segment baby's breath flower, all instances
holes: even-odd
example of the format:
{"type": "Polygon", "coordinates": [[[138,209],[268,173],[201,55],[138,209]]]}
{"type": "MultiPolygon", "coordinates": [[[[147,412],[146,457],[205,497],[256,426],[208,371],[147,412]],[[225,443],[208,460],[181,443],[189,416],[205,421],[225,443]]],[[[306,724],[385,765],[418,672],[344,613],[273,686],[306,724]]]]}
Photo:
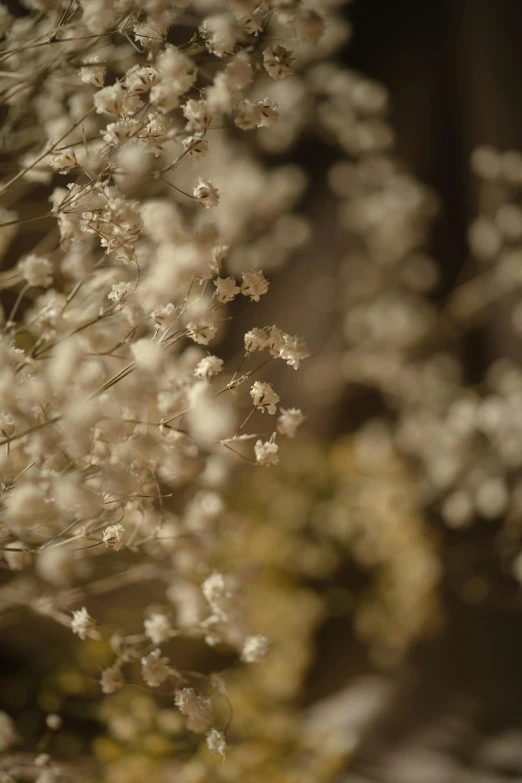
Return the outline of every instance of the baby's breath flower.
{"type": "Polygon", "coordinates": [[[208,380],[222,372],[223,366],[223,360],[213,355],[210,355],[200,360],[194,371],[194,375],[199,379],[208,380]]]}
{"type": "Polygon", "coordinates": [[[142,672],[143,678],[148,686],[152,688],[158,687],[166,680],[170,673],[169,660],[167,657],[161,657],[161,651],[158,649],[141,658],[142,672]]]}
{"type": "Polygon", "coordinates": [[[146,635],[150,638],[154,645],[158,645],[168,640],[171,636],[172,630],[170,622],[166,615],[158,613],[154,613],[144,621],[144,627],[146,635]]]}
{"type": "Polygon", "coordinates": [[[245,296],[249,296],[254,301],[259,301],[261,296],[267,293],[269,287],[269,283],[266,279],[261,271],[252,271],[243,273],[243,281],[241,287],[241,293],[245,296]]]}
{"type": "Polygon", "coordinates": [[[279,356],[290,366],[296,370],[299,369],[300,363],[302,361],[310,356],[307,344],[302,337],[296,336],[285,335],[284,342],[280,349],[279,356]]]}
{"type": "Polygon", "coordinates": [[[240,289],[236,284],[235,277],[220,278],[218,277],[214,282],[216,289],[216,297],[220,303],[226,303],[232,301],[236,295],[240,293],[240,289]]]}
{"type": "Polygon", "coordinates": [[[97,55],[88,59],[86,63],[80,68],[80,76],[82,81],[87,84],[99,88],[103,88],[106,70],[104,65],[100,64],[100,59],[97,55]]]}
{"type": "Polygon", "coordinates": [[[254,446],[254,450],[257,463],[262,466],[278,465],[279,461],[279,455],[278,457],[279,447],[272,438],[270,440],[265,442],[258,440],[254,446]]]}
{"type": "Polygon", "coordinates": [[[246,333],[244,337],[244,341],[245,349],[248,353],[265,349],[269,344],[269,338],[267,332],[264,330],[256,327],[246,333]]]}
{"type": "Polygon", "coordinates": [[[274,79],[279,80],[284,78],[292,73],[292,65],[295,59],[295,55],[290,51],[278,44],[274,44],[263,51],[263,65],[270,76],[274,79]]]}
{"type": "Polygon", "coordinates": [[[53,283],[53,266],[49,259],[35,254],[29,254],[21,263],[21,271],[28,285],[35,287],[39,287],[48,288],[53,283]]]}
{"type": "Polygon", "coordinates": [[[209,146],[207,140],[203,138],[200,133],[195,135],[186,137],[181,141],[186,151],[188,156],[195,159],[199,159],[205,156],[208,151],[209,146]]]}
{"type": "Polygon", "coordinates": [[[277,431],[281,434],[285,435],[290,438],[294,437],[297,429],[304,419],[302,412],[298,409],[294,408],[286,409],[280,408],[281,414],[278,418],[277,425],[277,431]]]}
{"type": "Polygon", "coordinates": [[[193,191],[194,196],[199,203],[206,208],[217,207],[220,198],[218,190],[214,187],[210,181],[205,181],[200,177],[197,185],[193,191]]]}
{"type": "Polygon", "coordinates": [[[208,734],[206,740],[207,745],[210,751],[214,754],[221,755],[223,759],[225,758],[226,742],[226,737],[224,733],[219,731],[213,728],[208,734]]]}
{"type": "Polygon", "coordinates": [[[73,616],[71,622],[71,629],[81,640],[85,640],[89,634],[95,627],[96,624],[94,620],[89,614],[86,608],[82,607],[81,609],[73,612],[73,616]]]}
{"type": "Polygon", "coordinates": [[[245,641],[241,653],[241,659],[247,663],[258,663],[264,659],[268,650],[268,641],[266,637],[259,635],[255,635],[251,636],[248,636],[245,641]]]}
{"type": "Polygon", "coordinates": [[[175,692],[175,704],[187,719],[187,728],[196,733],[206,733],[211,727],[214,717],[214,711],[212,703],[209,697],[197,692],[191,688],[183,688],[175,692]]]}
{"type": "Polygon", "coordinates": [[[120,523],[116,523],[105,528],[102,535],[102,540],[106,547],[119,551],[122,545],[122,538],[125,532],[124,527],[120,523]]]}
{"type": "Polygon", "coordinates": [[[206,345],[213,339],[217,332],[217,326],[209,319],[203,319],[197,322],[189,322],[187,325],[187,336],[193,339],[198,344],[206,345]]]}
{"type": "Polygon", "coordinates": [[[256,381],[251,388],[250,393],[255,406],[264,412],[266,409],[270,415],[276,414],[276,406],[280,399],[279,395],[274,391],[270,383],[264,382],[256,381]]]}
{"type": "Polygon", "coordinates": [[[120,666],[116,664],[107,668],[102,671],[100,683],[103,694],[110,694],[114,693],[122,688],[124,684],[124,679],[120,666]]]}
{"type": "Polygon", "coordinates": [[[51,165],[53,169],[61,173],[66,173],[77,166],[77,160],[76,155],[73,149],[69,148],[51,156],[51,165]]]}
{"type": "Polygon", "coordinates": [[[259,103],[260,111],[259,127],[271,127],[277,123],[279,116],[278,104],[274,101],[272,101],[267,97],[259,103]]]}
{"type": "Polygon", "coordinates": [[[134,66],[125,74],[124,84],[127,90],[139,93],[148,91],[152,86],[156,78],[156,72],[153,68],[146,66],[134,66]]]}

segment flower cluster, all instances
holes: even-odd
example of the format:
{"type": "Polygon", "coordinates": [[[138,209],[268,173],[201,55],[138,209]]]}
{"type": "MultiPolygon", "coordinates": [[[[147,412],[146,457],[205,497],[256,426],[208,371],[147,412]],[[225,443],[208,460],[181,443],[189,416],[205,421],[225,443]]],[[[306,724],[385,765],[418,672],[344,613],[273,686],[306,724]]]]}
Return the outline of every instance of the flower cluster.
{"type": "Polygon", "coordinates": [[[100,691],[108,695],[123,690],[137,664],[145,687],[170,689],[189,730],[204,733],[209,750],[224,756],[226,736],[214,719],[212,684],[177,667],[169,646],[173,637],[186,636],[233,648],[243,663],[256,664],[266,655],[270,643],[247,623],[242,605],[241,563],[222,574],[213,555],[220,532],[230,523],[221,493],[237,457],[262,466],[277,464],[280,439],[294,436],[305,415],[280,398],[260,373],[267,360],[252,355],[263,348],[296,370],[309,353],[305,340],[274,327],[255,330],[257,344],[241,334],[245,354],[236,362],[217,356],[216,349],[237,297],[254,307],[269,291],[269,274],[308,238],[307,223],[293,211],[307,181],[298,166],[263,164],[264,138],[281,124],[292,94],[270,89],[286,84],[333,48],[327,22],[339,13],[325,1],[323,15],[296,2],[271,3],[144,0],[141,4],[95,0],[31,0],[27,16],[14,17],[3,7],[0,17],[3,101],[7,113],[2,156],[17,168],[0,182],[0,194],[14,207],[0,212],[0,250],[3,256],[0,349],[0,536],[4,566],[14,574],[6,606],[18,606],[29,593],[19,591],[15,577],[21,570],[35,600],[31,608],[45,619],[68,627],[81,640],[109,643],[113,658],[99,675],[100,691]],[[142,633],[136,635],[105,614],[91,596],[141,579],[162,581],[165,590],[158,603],[144,609],[142,633]],[[267,436],[254,425],[279,411],[267,436]],[[272,42],[285,35],[293,38],[291,47],[272,42]],[[21,239],[27,219],[35,229],[21,239]],[[108,567],[110,585],[100,578],[108,567]]]}

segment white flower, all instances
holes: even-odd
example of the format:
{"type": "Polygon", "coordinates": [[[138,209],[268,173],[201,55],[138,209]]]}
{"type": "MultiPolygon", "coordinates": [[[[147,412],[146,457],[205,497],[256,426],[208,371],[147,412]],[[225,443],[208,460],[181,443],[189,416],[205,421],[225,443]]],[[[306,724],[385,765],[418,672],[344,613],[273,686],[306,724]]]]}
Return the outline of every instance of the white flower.
{"type": "Polygon", "coordinates": [[[211,727],[214,717],[214,711],[212,703],[209,697],[198,693],[191,688],[183,688],[175,692],[175,704],[187,718],[187,728],[196,733],[206,733],[211,727]]]}
{"type": "Polygon", "coordinates": [[[150,92],[150,100],[153,105],[162,112],[169,112],[175,110],[180,104],[180,94],[174,82],[165,80],[161,80],[154,85],[150,92]]]}
{"type": "Polygon", "coordinates": [[[151,312],[151,317],[154,322],[165,329],[167,329],[175,325],[178,320],[178,313],[174,304],[170,302],[165,305],[159,305],[151,312]]]}
{"type": "Polygon", "coordinates": [[[295,60],[295,55],[290,51],[278,44],[264,49],[263,56],[263,65],[270,76],[274,79],[279,80],[284,78],[292,73],[292,65],[295,60]]]}
{"type": "Polygon", "coordinates": [[[205,131],[208,127],[212,118],[212,114],[206,101],[204,100],[199,100],[191,99],[187,101],[183,107],[183,113],[187,121],[185,128],[187,132],[200,132],[205,131]]]}
{"type": "Polygon", "coordinates": [[[171,636],[172,628],[169,620],[167,616],[156,612],[144,621],[144,627],[146,635],[150,638],[154,645],[158,645],[168,640],[171,636]]]}
{"type": "Polygon", "coordinates": [[[268,641],[266,637],[259,635],[253,635],[247,637],[243,645],[241,653],[241,660],[247,663],[259,663],[266,656],[268,649],[268,641]]]}
{"type": "Polygon", "coordinates": [[[138,340],[131,345],[131,352],[138,367],[146,372],[151,373],[157,372],[161,366],[163,357],[161,345],[149,338],[144,337],[138,340]]]}
{"type": "Polygon", "coordinates": [[[193,194],[197,201],[206,208],[217,207],[220,198],[218,190],[214,187],[210,181],[205,181],[200,177],[197,186],[193,189],[193,194]]]}
{"type": "Polygon", "coordinates": [[[51,165],[53,169],[62,173],[66,173],[77,166],[77,160],[75,152],[72,148],[68,148],[57,153],[51,156],[51,165]]]}
{"type": "Polygon", "coordinates": [[[165,78],[166,83],[172,84],[174,90],[180,95],[186,93],[193,85],[197,77],[197,69],[194,61],[174,45],[167,44],[164,50],[158,54],[156,65],[161,78],[165,78]]]}
{"type": "Polygon", "coordinates": [[[249,296],[254,301],[259,301],[261,296],[267,293],[269,287],[269,283],[266,279],[261,271],[252,271],[243,273],[243,281],[241,287],[241,293],[245,296],[249,296]]]}
{"type": "Polygon", "coordinates": [[[124,684],[124,678],[119,665],[115,664],[114,665],[103,670],[100,681],[102,692],[105,694],[110,694],[114,693],[122,688],[124,684]]]}
{"type": "Polygon", "coordinates": [[[120,524],[116,523],[105,528],[102,535],[102,540],[108,548],[111,548],[117,551],[122,547],[122,538],[125,531],[124,527],[120,524]]]}
{"type": "Polygon", "coordinates": [[[243,130],[251,130],[259,127],[261,120],[261,103],[245,99],[238,104],[234,117],[234,122],[236,126],[243,130]]]}
{"type": "Polygon", "coordinates": [[[138,120],[130,118],[131,119],[121,119],[113,123],[109,123],[106,127],[102,137],[104,141],[113,146],[118,146],[132,138],[136,137],[142,126],[138,120]]]}
{"type": "Polygon", "coordinates": [[[268,345],[269,341],[268,334],[262,329],[256,327],[246,333],[245,332],[244,341],[245,349],[248,353],[265,349],[268,345]]]}
{"type": "Polygon", "coordinates": [[[141,93],[150,90],[156,78],[156,73],[153,68],[146,66],[134,66],[126,73],[124,81],[125,86],[129,91],[141,93]]]}
{"type": "Polygon", "coordinates": [[[203,319],[197,322],[189,322],[187,325],[187,336],[193,339],[195,343],[206,345],[213,339],[217,332],[217,328],[210,319],[203,319]]]}
{"type": "Polygon", "coordinates": [[[33,254],[29,254],[20,264],[22,273],[28,285],[35,287],[41,287],[48,288],[53,283],[53,265],[47,258],[33,254]]]}
{"type": "Polygon", "coordinates": [[[103,88],[96,92],[93,99],[96,112],[100,114],[105,113],[115,115],[120,115],[122,111],[124,96],[124,91],[121,84],[117,83],[103,88]]]}
{"type": "Polygon", "coordinates": [[[14,723],[8,714],[0,710],[0,752],[3,752],[15,743],[17,742],[18,738],[14,723]]]}
{"type": "Polygon", "coordinates": [[[83,607],[81,609],[73,612],[73,617],[71,621],[71,630],[78,635],[80,639],[85,640],[90,631],[92,631],[95,627],[95,621],[88,613],[87,608],[83,607]]]}
{"type": "Polygon", "coordinates": [[[279,461],[278,453],[279,449],[278,445],[272,440],[265,442],[258,440],[255,445],[254,450],[257,463],[262,466],[276,465],[279,461]]]}
{"type": "Polygon", "coordinates": [[[232,301],[236,295],[240,293],[240,289],[236,284],[235,277],[220,278],[218,277],[214,282],[216,289],[216,297],[220,303],[226,303],[232,301]]]}
{"type": "Polygon", "coordinates": [[[169,675],[170,671],[169,664],[169,659],[166,657],[161,657],[161,651],[157,649],[141,658],[142,672],[143,678],[149,687],[157,687],[162,684],[169,675]]]}
{"type": "Polygon", "coordinates": [[[116,303],[119,303],[127,296],[132,292],[132,285],[133,284],[129,283],[122,282],[117,284],[112,285],[111,291],[108,295],[108,299],[109,299],[116,303]]]}
{"type": "Polygon", "coordinates": [[[106,69],[104,65],[99,64],[100,58],[96,56],[87,60],[84,66],[80,67],[80,74],[81,80],[85,83],[98,88],[103,88],[106,69]]]}
{"type": "Polygon", "coordinates": [[[207,745],[209,749],[212,753],[220,755],[225,759],[226,742],[226,738],[224,733],[217,730],[213,728],[208,734],[206,740],[207,745]]]}
{"type": "Polygon", "coordinates": [[[298,426],[303,422],[304,417],[301,411],[295,408],[285,409],[281,408],[281,414],[278,419],[277,424],[277,430],[279,433],[291,438],[294,437],[298,426]]]}
{"type": "Polygon", "coordinates": [[[210,355],[200,360],[194,371],[194,375],[198,378],[204,380],[208,380],[222,372],[223,366],[223,360],[213,355],[210,355]]]}
{"type": "Polygon", "coordinates": [[[198,159],[204,157],[208,151],[208,141],[197,134],[196,135],[187,137],[183,139],[182,143],[189,157],[198,159]]]}
{"type": "Polygon", "coordinates": [[[209,51],[219,57],[232,53],[236,45],[238,31],[235,19],[231,14],[221,14],[206,18],[200,26],[200,31],[202,36],[205,40],[209,51]]]}
{"type": "Polygon", "coordinates": [[[300,362],[310,356],[307,344],[302,337],[296,336],[285,335],[283,344],[280,349],[279,356],[286,361],[287,364],[296,370],[300,367],[300,362]]]}
{"type": "Polygon", "coordinates": [[[260,114],[260,118],[258,127],[271,127],[278,121],[279,115],[278,105],[275,101],[271,101],[267,96],[263,101],[259,102],[260,114]]]}
{"type": "Polygon", "coordinates": [[[280,399],[279,395],[274,391],[270,383],[264,382],[256,381],[251,388],[250,393],[255,406],[263,411],[266,410],[272,415],[276,413],[276,407],[280,399]]]}

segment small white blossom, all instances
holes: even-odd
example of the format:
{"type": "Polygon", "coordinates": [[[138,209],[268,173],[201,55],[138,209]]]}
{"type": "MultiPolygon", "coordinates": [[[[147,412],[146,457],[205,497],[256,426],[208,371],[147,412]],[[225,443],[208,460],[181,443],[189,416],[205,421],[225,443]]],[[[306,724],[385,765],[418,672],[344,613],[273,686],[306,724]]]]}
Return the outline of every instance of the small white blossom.
{"type": "Polygon", "coordinates": [[[200,177],[197,185],[193,191],[193,195],[200,204],[206,208],[217,207],[220,198],[218,190],[214,187],[210,181],[205,181],[200,177]]]}
{"type": "Polygon", "coordinates": [[[195,134],[197,135],[185,137],[182,142],[188,156],[192,158],[199,159],[205,156],[208,151],[209,146],[207,140],[201,137],[201,135],[195,134]]]}
{"type": "Polygon", "coordinates": [[[102,691],[105,694],[110,694],[114,693],[122,688],[124,684],[124,678],[120,668],[117,664],[114,665],[103,670],[101,676],[100,682],[102,691]]]}
{"type": "Polygon", "coordinates": [[[54,170],[64,174],[77,166],[77,160],[75,152],[72,148],[68,148],[57,153],[51,156],[51,165],[54,170]]]}
{"type": "Polygon", "coordinates": [[[191,688],[184,688],[175,692],[175,704],[187,719],[187,728],[196,733],[206,733],[211,727],[214,717],[214,710],[211,700],[206,696],[197,692],[191,688]]]}
{"type": "Polygon", "coordinates": [[[122,538],[125,531],[124,527],[120,524],[116,523],[105,528],[102,535],[102,540],[106,547],[119,551],[122,545],[122,538]]]}
{"type": "Polygon", "coordinates": [[[270,127],[276,124],[279,118],[279,114],[278,105],[275,101],[271,101],[267,96],[263,101],[259,102],[260,116],[258,127],[270,127]]]}
{"type": "Polygon", "coordinates": [[[29,254],[20,264],[22,273],[28,285],[35,287],[39,287],[48,288],[53,283],[53,265],[47,258],[33,254],[29,254]]]}
{"type": "Polygon", "coordinates": [[[195,343],[206,345],[213,339],[217,332],[217,328],[213,322],[209,319],[203,319],[197,322],[189,322],[187,325],[187,336],[193,339],[195,343]]]}
{"type": "Polygon", "coordinates": [[[152,86],[156,78],[156,73],[153,68],[146,66],[135,66],[126,73],[124,81],[125,86],[129,91],[139,93],[148,91],[152,86]]]}
{"type": "Polygon", "coordinates": [[[144,337],[138,340],[131,345],[131,351],[137,366],[146,372],[153,373],[158,371],[162,364],[163,356],[161,345],[149,338],[144,337]]]}
{"type": "Polygon", "coordinates": [[[254,405],[263,411],[266,410],[272,415],[276,413],[276,407],[280,399],[279,395],[274,391],[270,383],[264,382],[256,381],[251,388],[250,392],[254,405]]]}
{"type": "Polygon", "coordinates": [[[279,433],[288,437],[293,438],[299,425],[303,422],[304,417],[301,411],[295,408],[285,409],[281,408],[281,414],[278,419],[277,424],[277,430],[279,433]]]}
{"type": "Polygon", "coordinates": [[[215,754],[220,755],[225,759],[226,742],[226,738],[224,733],[217,730],[213,728],[208,734],[206,740],[207,746],[211,752],[215,754]]]}
{"type": "Polygon", "coordinates": [[[261,271],[252,271],[243,273],[243,281],[241,287],[241,293],[245,296],[249,296],[254,301],[259,301],[261,296],[267,293],[269,287],[269,283],[266,279],[261,271]]]}
{"type": "Polygon", "coordinates": [[[220,278],[218,277],[214,282],[216,289],[216,297],[220,303],[226,303],[231,301],[240,293],[240,289],[236,284],[235,277],[220,278]]]}
{"type": "Polygon", "coordinates": [[[142,672],[143,678],[149,687],[158,687],[166,680],[170,673],[169,660],[167,657],[161,657],[161,651],[157,649],[141,658],[142,672]]]}
{"type": "Polygon", "coordinates": [[[132,291],[132,283],[123,283],[114,284],[111,289],[107,297],[112,301],[116,303],[121,303],[124,298],[129,295],[132,291]]]}
{"type": "Polygon", "coordinates": [[[300,365],[299,363],[310,356],[307,344],[302,337],[296,336],[285,335],[284,342],[280,349],[279,356],[290,366],[297,370],[300,365]]]}
{"type": "Polygon", "coordinates": [[[292,66],[296,56],[290,51],[278,44],[264,49],[263,56],[263,64],[267,72],[274,79],[279,80],[284,78],[292,73],[292,66]]]}
{"type": "Polygon", "coordinates": [[[223,360],[213,355],[209,355],[200,360],[194,371],[194,375],[198,378],[204,380],[209,380],[222,372],[223,368],[223,360]]]}
{"type": "Polygon", "coordinates": [[[144,627],[146,635],[150,638],[154,645],[158,645],[168,640],[171,636],[172,628],[169,620],[167,616],[156,612],[144,621],[144,627]]]}
{"type": "Polygon", "coordinates": [[[244,341],[245,349],[248,353],[262,350],[268,347],[269,341],[268,334],[262,329],[256,327],[246,333],[245,332],[244,341]]]}
{"type": "Polygon", "coordinates": [[[81,609],[73,612],[73,617],[71,621],[71,630],[78,635],[81,640],[85,640],[90,631],[92,631],[95,627],[95,621],[88,613],[87,608],[83,607],[81,609]]]}
{"type": "Polygon", "coordinates": [[[206,101],[200,100],[190,99],[183,105],[183,113],[187,121],[185,128],[187,132],[204,132],[208,127],[212,118],[212,113],[206,101]]]}
{"type": "Polygon", "coordinates": [[[241,660],[247,663],[258,663],[264,659],[268,650],[268,641],[266,637],[259,635],[253,635],[247,637],[244,643],[241,653],[241,660]]]}
{"type": "Polygon", "coordinates": [[[150,101],[156,108],[165,113],[172,111],[179,107],[180,103],[180,94],[175,84],[166,80],[161,80],[154,85],[150,92],[150,101]]]}
{"type": "Polygon", "coordinates": [[[264,466],[277,465],[279,461],[278,453],[280,448],[278,446],[272,439],[266,442],[259,440],[255,444],[254,449],[256,460],[259,465],[264,466]]]}
{"type": "Polygon", "coordinates": [[[96,56],[89,59],[80,69],[80,74],[81,80],[85,83],[98,88],[103,88],[106,70],[105,66],[100,64],[99,57],[96,56]]]}

